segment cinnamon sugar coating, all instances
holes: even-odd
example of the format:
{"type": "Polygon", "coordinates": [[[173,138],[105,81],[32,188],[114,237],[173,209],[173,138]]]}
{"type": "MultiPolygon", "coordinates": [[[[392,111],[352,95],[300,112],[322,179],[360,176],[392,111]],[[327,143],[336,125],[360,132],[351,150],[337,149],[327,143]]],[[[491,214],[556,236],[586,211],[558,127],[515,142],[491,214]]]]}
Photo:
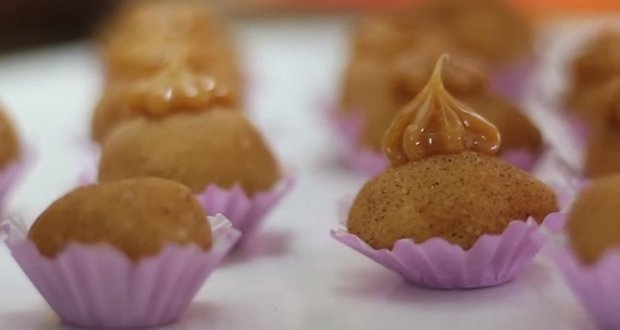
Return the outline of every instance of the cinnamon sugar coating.
{"type": "Polygon", "coordinates": [[[188,245],[193,244],[204,250],[209,250],[212,244],[211,229],[202,207],[188,188],[173,181],[151,178],[127,180],[78,188],[70,192],[53,203],[39,216],[28,233],[28,238],[35,243],[40,253],[48,258],[54,258],[70,244],[75,243],[91,245],[105,243],[114,246],[134,261],[158,254],[166,244],[188,245]]]}
{"type": "Polygon", "coordinates": [[[550,189],[535,178],[495,157],[482,155],[468,151],[457,154],[434,156],[389,169],[367,183],[358,194],[350,211],[347,224],[348,230],[376,249],[391,248],[398,239],[412,239],[418,244],[435,237],[442,238],[465,249],[470,249],[482,234],[501,234],[512,220],[524,221],[530,216],[540,223],[547,214],[557,210],[556,197],[550,189]]]}

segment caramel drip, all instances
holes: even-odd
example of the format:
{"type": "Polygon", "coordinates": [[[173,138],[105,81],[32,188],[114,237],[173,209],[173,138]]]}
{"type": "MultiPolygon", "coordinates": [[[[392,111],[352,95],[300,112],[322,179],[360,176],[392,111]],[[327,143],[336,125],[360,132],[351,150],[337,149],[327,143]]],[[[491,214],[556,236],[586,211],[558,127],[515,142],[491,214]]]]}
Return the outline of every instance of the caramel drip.
{"type": "Polygon", "coordinates": [[[134,113],[152,116],[164,116],[174,112],[183,111],[200,111],[214,106],[231,107],[236,106],[236,98],[231,88],[231,84],[226,82],[223,74],[205,73],[196,72],[183,63],[176,63],[163,68],[153,77],[148,77],[133,84],[126,100],[130,108],[134,113]]]}
{"type": "Polygon", "coordinates": [[[470,150],[484,154],[494,155],[498,151],[500,144],[500,136],[496,127],[492,124],[455,99],[445,88],[442,79],[442,72],[443,62],[448,56],[444,54],[438,60],[427,84],[417,96],[401,111],[396,115],[390,127],[383,138],[383,151],[393,166],[398,166],[411,161],[415,161],[438,154],[452,154],[470,150]]]}

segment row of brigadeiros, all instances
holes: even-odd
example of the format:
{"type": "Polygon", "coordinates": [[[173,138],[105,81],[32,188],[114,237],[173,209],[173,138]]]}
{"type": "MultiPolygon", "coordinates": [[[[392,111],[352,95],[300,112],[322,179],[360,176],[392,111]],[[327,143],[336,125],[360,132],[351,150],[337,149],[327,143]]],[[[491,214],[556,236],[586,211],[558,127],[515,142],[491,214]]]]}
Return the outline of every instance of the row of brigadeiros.
{"type": "MultiPolygon", "coordinates": [[[[7,244],[16,260],[45,299],[66,324],[89,327],[121,328],[158,326],[177,320],[190,303],[207,278],[233,247],[254,234],[267,214],[289,191],[291,184],[263,136],[245,114],[243,73],[238,64],[232,36],[213,8],[204,3],[193,1],[132,1],[122,7],[103,29],[98,44],[105,80],[101,98],[93,114],[92,137],[101,150],[96,182],[76,188],[52,203],[36,220],[27,232],[15,220],[6,222],[3,228],[8,234],[7,244]]],[[[15,134],[1,129],[2,141],[16,150],[15,134]]],[[[17,151],[6,157],[16,159],[17,151]]]]}
{"type": "MultiPolygon", "coordinates": [[[[329,115],[348,149],[343,152],[346,164],[373,176],[352,201],[345,227],[333,230],[331,236],[419,286],[446,289],[481,288],[503,284],[518,277],[546,243],[569,285],[598,323],[607,326],[620,326],[620,319],[611,300],[620,293],[620,251],[620,224],[613,207],[620,191],[620,177],[588,166],[574,203],[563,206],[555,192],[533,174],[546,148],[541,129],[522,108],[532,77],[539,69],[532,45],[536,36],[528,21],[500,0],[429,0],[406,12],[371,15],[362,19],[353,35],[350,59],[344,74],[341,102],[329,115]],[[554,243],[553,235],[567,236],[567,244],[554,243]]],[[[76,188],[56,201],[39,216],[28,232],[13,222],[4,223],[9,249],[26,274],[65,323],[93,327],[140,327],[161,325],[178,319],[211,272],[238,241],[255,233],[266,213],[289,191],[290,182],[259,132],[242,112],[244,87],[231,36],[211,8],[193,1],[130,2],[109,24],[99,39],[106,81],[102,97],[93,117],[93,139],[102,147],[97,183],[76,188]]],[[[591,151],[602,126],[618,136],[616,107],[608,106],[619,56],[620,40],[610,31],[592,42],[574,62],[573,88],[566,94],[567,116],[586,127],[591,151]]],[[[19,143],[13,131],[1,140],[14,151],[6,155],[5,171],[19,159],[19,143]]],[[[613,164],[607,154],[595,163],[613,164]]]]}

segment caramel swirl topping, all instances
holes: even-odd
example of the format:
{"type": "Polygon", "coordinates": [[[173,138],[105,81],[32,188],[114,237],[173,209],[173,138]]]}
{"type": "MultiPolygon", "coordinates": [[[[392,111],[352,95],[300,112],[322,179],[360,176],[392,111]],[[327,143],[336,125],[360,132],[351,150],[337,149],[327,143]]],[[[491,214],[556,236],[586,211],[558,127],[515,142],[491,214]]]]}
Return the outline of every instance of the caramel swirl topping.
{"type": "Polygon", "coordinates": [[[480,153],[494,155],[498,151],[500,144],[500,134],[495,126],[463,104],[454,98],[445,88],[442,79],[442,67],[447,55],[443,54],[438,60],[427,84],[415,98],[402,110],[395,117],[390,127],[384,136],[382,145],[384,153],[394,167],[408,162],[415,161],[438,154],[452,154],[470,150],[480,153]]]}
{"type": "Polygon", "coordinates": [[[184,64],[179,65],[170,65],[162,69],[159,73],[152,77],[148,77],[132,84],[126,101],[134,113],[158,117],[164,116],[177,111],[200,111],[208,108],[220,106],[225,107],[234,107],[236,103],[236,96],[233,92],[232,85],[221,72],[196,72],[184,64]]]}

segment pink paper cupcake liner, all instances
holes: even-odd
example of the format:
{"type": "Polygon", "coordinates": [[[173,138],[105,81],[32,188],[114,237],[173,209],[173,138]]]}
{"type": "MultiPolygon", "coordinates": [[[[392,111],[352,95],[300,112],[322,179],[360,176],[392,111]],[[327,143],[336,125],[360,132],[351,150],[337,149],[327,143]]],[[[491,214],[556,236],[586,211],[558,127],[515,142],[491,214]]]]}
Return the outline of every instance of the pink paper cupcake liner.
{"type": "MultiPolygon", "coordinates": [[[[358,237],[349,233],[344,229],[331,230],[331,234],[335,239],[361,253],[383,266],[397,273],[410,283],[426,287],[440,289],[463,289],[487,287],[505,283],[517,277],[540,250],[544,241],[534,235],[541,227],[531,218],[526,221],[512,221],[504,232],[500,235],[482,235],[470,250],[465,250],[440,238],[434,238],[420,244],[415,243],[409,239],[402,239],[396,242],[392,250],[384,249],[378,250],[371,247],[358,237]]],[[[552,213],[543,221],[543,227],[549,223],[555,224],[559,213],[552,213]]]]}
{"type": "Polygon", "coordinates": [[[538,60],[533,56],[527,56],[520,59],[502,65],[494,69],[490,76],[490,79],[489,83],[492,90],[506,97],[519,104],[524,102],[524,100],[527,95],[529,87],[533,80],[538,64],[538,60]]]}
{"type": "Polygon", "coordinates": [[[42,256],[34,243],[26,239],[25,226],[9,222],[2,223],[2,230],[6,236],[6,242],[14,258],[47,302],[65,323],[82,327],[119,328],[151,327],[174,322],[179,318],[208,277],[239,238],[240,234],[222,215],[209,219],[213,229],[213,247],[206,252],[195,246],[168,245],[156,256],[146,258],[134,263],[117,249],[107,244],[92,245],[72,244],[53,259],[42,256]]]}
{"type": "MultiPolygon", "coordinates": [[[[382,172],[387,168],[389,164],[386,158],[381,153],[365,148],[358,143],[364,123],[363,117],[356,112],[345,114],[333,112],[331,116],[336,130],[343,141],[346,149],[343,155],[343,161],[348,167],[364,173],[370,176],[374,176],[382,172]]],[[[543,152],[534,152],[526,150],[507,150],[502,153],[501,157],[507,162],[529,172],[535,168],[542,156],[543,152]]]]}
{"type": "Polygon", "coordinates": [[[202,205],[208,215],[223,214],[228,218],[234,227],[243,233],[242,241],[245,241],[254,234],[262,223],[269,211],[273,209],[292,188],[294,181],[291,177],[286,177],[272,189],[268,191],[258,193],[250,198],[243,189],[239,185],[235,185],[231,188],[222,188],[216,185],[209,185],[202,194],[197,195],[197,199],[202,205]]]}
{"type": "Polygon", "coordinates": [[[549,249],[548,254],[556,263],[562,272],[567,283],[584,307],[595,320],[602,329],[620,329],[620,250],[616,249],[612,250],[607,253],[596,263],[588,266],[581,263],[568,246],[558,244],[549,249]]]}

